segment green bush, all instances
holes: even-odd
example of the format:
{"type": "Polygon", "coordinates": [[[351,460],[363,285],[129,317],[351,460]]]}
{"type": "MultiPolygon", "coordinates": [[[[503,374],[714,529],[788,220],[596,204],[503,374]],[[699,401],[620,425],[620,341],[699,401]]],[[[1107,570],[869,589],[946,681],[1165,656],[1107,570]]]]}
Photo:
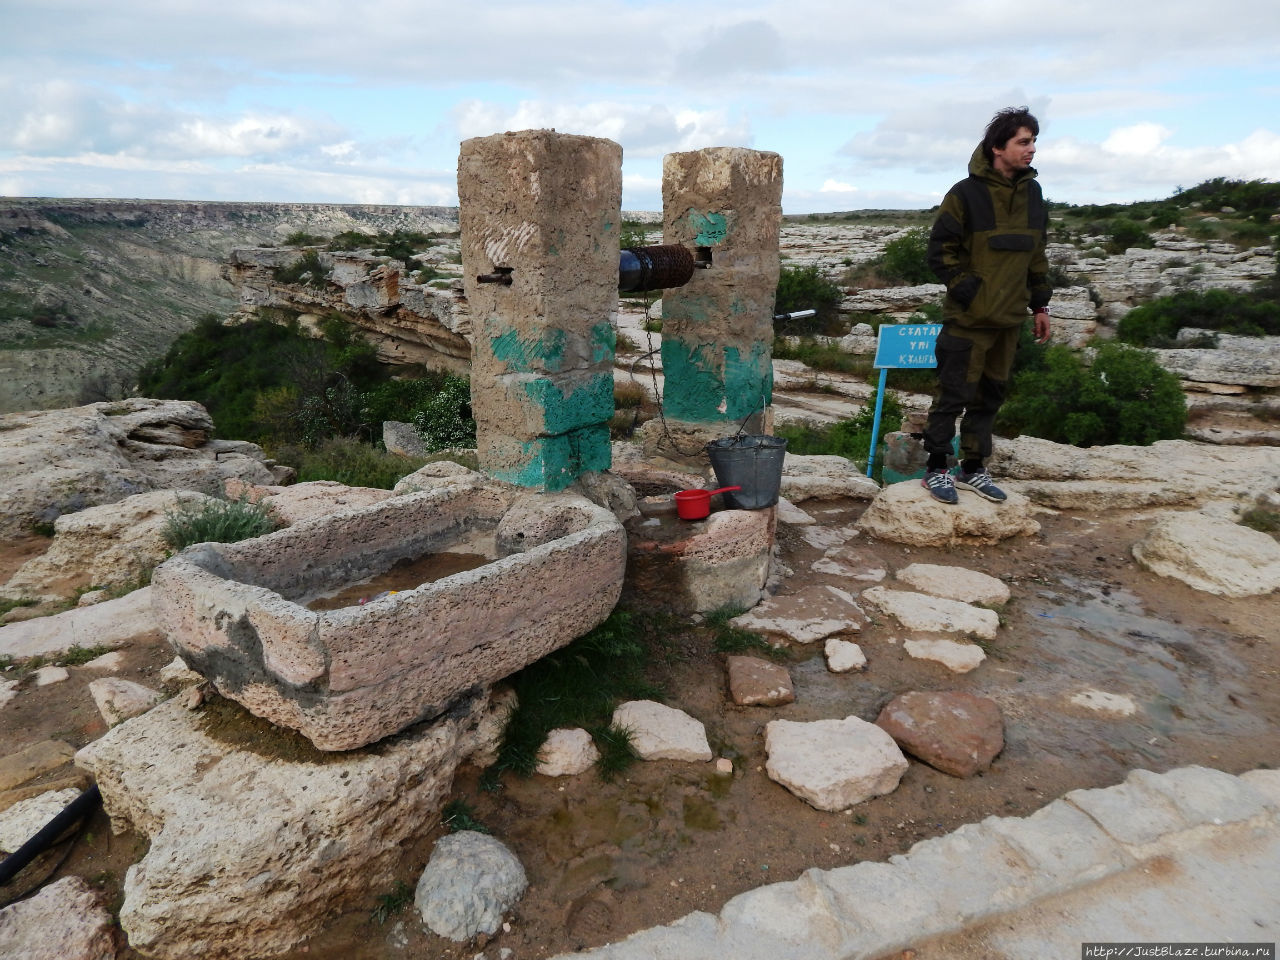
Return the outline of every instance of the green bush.
{"type": "Polygon", "coordinates": [[[1010,397],[1001,410],[997,427],[1007,435],[1023,434],[1083,447],[1105,444],[1147,445],[1159,440],[1180,438],[1186,422],[1185,399],[1176,376],[1161,368],[1149,353],[1119,344],[1105,344],[1098,349],[1092,366],[1087,366],[1068,347],[1057,345],[1046,348],[1040,363],[1015,375],[1010,397]]]}
{"type": "Polygon", "coordinates": [[[913,228],[903,235],[888,242],[876,265],[881,276],[892,284],[907,285],[917,285],[938,282],[927,262],[928,233],[922,228],[913,228]]]}
{"type": "Polygon", "coordinates": [[[273,278],[276,282],[284,284],[301,284],[322,289],[326,284],[329,271],[323,266],[316,251],[308,249],[298,260],[285,267],[277,267],[272,271],[273,278]]]}
{"type": "Polygon", "coordinates": [[[312,447],[282,447],[273,451],[277,460],[296,466],[299,482],[330,480],[347,485],[391,490],[400,479],[420,468],[426,460],[402,456],[351,437],[333,437],[324,440],[312,447]]]}
{"type": "Polygon", "coordinates": [[[304,230],[300,229],[294,231],[284,238],[284,245],[295,247],[311,246],[321,244],[325,242],[325,238],[314,234],[309,233],[304,230]]]}
{"type": "MultiPolygon", "coordinates": [[[[774,429],[777,435],[786,439],[788,452],[801,455],[834,454],[862,464],[866,463],[871,447],[871,436],[877,395],[873,393],[859,412],[853,417],[825,427],[781,426],[774,429]]],[[[903,411],[900,403],[894,393],[887,393],[883,406],[880,427],[876,440],[878,445],[886,433],[896,431],[901,425],[903,411]]]]}
{"type": "Polygon", "coordinates": [[[1105,232],[1109,238],[1106,247],[1109,253],[1119,254],[1130,248],[1151,248],[1155,243],[1145,225],[1134,220],[1123,217],[1112,219],[1107,225],[1105,232]]]}
{"type": "Polygon", "coordinates": [[[782,266],[776,290],[774,312],[779,314],[811,309],[817,311],[814,317],[778,321],[775,326],[775,333],[780,336],[819,333],[832,329],[838,320],[838,308],[842,295],[840,288],[824,276],[816,265],[801,267],[782,266]]]}
{"type": "Polygon", "coordinates": [[[428,450],[434,451],[452,447],[474,447],[476,443],[476,426],[470,406],[470,384],[465,378],[449,376],[438,391],[420,406],[412,421],[428,450]]]}
{"type": "Polygon", "coordinates": [[[1117,338],[1123,342],[1143,346],[1162,347],[1174,345],[1179,330],[1188,327],[1246,336],[1280,336],[1280,303],[1254,294],[1243,294],[1222,290],[1209,290],[1204,292],[1184,291],[1133,309],[1122,317],[1117,328],[1117,338]]]}
{"type": "Polygon", "coordinates": [[[162,534],[166,543],[176,551],[196,543],[211,542],[231,543],[263,535],[275,529],[276,523],[264,505],[250,501],[245,496],[235,500],[206,500],[195,504],[185,503],[171,511],[166,511],[162,534]]]}

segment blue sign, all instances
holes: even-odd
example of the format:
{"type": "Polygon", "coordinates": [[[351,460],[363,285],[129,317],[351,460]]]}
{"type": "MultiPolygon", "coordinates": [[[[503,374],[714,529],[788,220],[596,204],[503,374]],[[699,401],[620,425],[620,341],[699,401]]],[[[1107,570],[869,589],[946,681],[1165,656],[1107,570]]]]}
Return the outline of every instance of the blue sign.
{"type": "Polygon", "coordinates": [[[932,323],[926,324],[906,323],[902,324],[882,324],[878,329],[879,335],[873,367],[881,369],[918,368],[932,368],[936,366],[934,349],[937,336],[942,328],[942,324],[932,323]]]}

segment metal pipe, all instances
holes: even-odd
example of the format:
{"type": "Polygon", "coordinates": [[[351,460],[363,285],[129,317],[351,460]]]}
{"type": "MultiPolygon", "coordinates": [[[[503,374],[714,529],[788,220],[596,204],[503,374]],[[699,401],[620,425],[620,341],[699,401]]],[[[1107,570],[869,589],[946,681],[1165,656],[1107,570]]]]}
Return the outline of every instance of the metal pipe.
{"type": "Polygon", "coordinates": [[[807,309],[793,312],[775,314],[772,318],[774,322],[812,317],[816,315],[816,309],[807,309]]]}
{"type": "Polygon", "coordinates": [[[33,860],[53,845],[69,826],[89,815],[100,800],[99,787],[95,784],[84,791],[15,852],[0,863],[0,886],[5,885],[33,860]]]}

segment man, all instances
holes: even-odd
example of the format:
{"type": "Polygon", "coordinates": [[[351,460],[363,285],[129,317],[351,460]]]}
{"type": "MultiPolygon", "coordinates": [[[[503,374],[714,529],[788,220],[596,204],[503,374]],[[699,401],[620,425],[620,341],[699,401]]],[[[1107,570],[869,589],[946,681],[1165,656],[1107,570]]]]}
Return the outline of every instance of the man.
{"type": "Polygon", "coordinates": [[[1021,328],[1031,310],[1036,342],[1045,343],[1050,335],[1048,305],[1051,295],[1045,251],[1048,215],[1032,164],[1040,124],[1024,107],[1003,109],[993,117],[969,163],[969,177],[953,186],[944,199],[930,235],[927,255],[930,268],[948,288],[943,305],[943,326],[935,346],[938,382],[923,438],[928,458],[923,484],[937,500],[950,504],[958,503],[957,486],[999,503],[1007,496],[990,478],[983,463],[992,453],[992,425],[1003,401],[1021,328]],[[957,419],[960,415],[960,465],[954,478],[948,469],[957,419]]]}

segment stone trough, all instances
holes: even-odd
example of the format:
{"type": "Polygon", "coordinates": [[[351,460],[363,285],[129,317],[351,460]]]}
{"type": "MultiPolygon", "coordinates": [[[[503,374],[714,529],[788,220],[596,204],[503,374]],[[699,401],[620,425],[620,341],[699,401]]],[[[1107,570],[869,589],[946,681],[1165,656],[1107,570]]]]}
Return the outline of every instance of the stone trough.
{"type": "Polygon", "coordinates": [[[320,750],[347,750],[364,746],[444,711],[459,695],[507,676],[578,637],[604,620],[620,598],[626,559],[626,536],[614,514],[575,494],[535,494],[478,477],[308,521],[239,544],[196,544],[157,567],[152,581],[158,620],[178,653],[224,695],[271,722],[300,731],[320,750]],[[310,609],[319,598],[386,573],[395,566],[479,541],[490,543],[495,556],[479,566],[336,609],[310,609]]]}

